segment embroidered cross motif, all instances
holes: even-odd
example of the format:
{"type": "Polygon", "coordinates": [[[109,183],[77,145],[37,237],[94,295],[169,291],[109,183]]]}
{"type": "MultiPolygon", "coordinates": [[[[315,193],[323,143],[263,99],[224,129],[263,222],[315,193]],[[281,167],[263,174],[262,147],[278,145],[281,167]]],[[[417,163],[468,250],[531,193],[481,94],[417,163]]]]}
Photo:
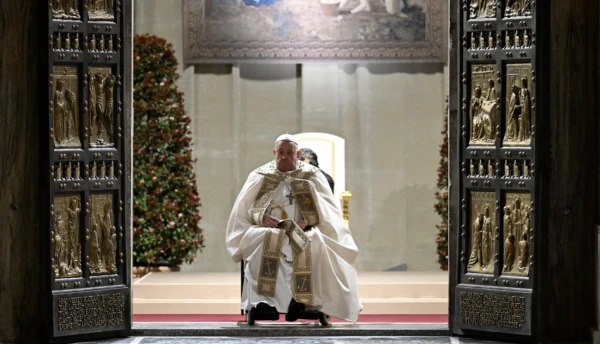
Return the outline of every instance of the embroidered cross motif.
{"type": "Polygon", "coordinates": [[[291,193],[291,189],[290,191],[285,197],[289,199],[289,204],[291,205],[293,204],[294,196],[292,192],[291,193]]]}

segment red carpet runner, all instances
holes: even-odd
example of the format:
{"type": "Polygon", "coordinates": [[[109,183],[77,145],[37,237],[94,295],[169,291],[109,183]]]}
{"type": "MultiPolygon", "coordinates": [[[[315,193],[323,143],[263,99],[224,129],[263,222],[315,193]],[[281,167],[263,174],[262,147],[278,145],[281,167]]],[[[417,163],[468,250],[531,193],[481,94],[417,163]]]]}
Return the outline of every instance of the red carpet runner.
{"type": "MultiPolygon", "coordinates": [[[[246,320],[242,315],[209,315],[203,314],[199,315],[187,314],[139,314],[133,316],[133,322],[236,322],[246,320]]],[[[409,314],[397,315],[359,315],[358,323],[448,323],[448,314],[421,315],[413,315],[409,314]]],[[[332,318],[332,322],[345,322],[345,321],[332,318]]],[[[281,322],[285,321],[283,314],[279,321],[281,322]]],[[[301,321],[310,321],[308,320],[298,320],[301,321]]]]}

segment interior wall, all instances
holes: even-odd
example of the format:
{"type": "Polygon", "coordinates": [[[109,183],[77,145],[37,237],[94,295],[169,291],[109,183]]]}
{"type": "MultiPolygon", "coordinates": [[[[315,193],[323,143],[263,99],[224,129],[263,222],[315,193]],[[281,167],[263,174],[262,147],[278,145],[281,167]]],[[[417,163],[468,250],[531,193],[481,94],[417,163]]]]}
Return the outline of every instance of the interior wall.
{"type": "MultiPolygon", "coordinates": [[[[242,64],[238,65],[202,65],[181,69],[180,90],[185,93],[186,110],[191,117],[199,192],[203,204],[201,225],[204,230],[206,246],[194,264],[182,268],[191,271],[233,271],[239,269],[227,256],[224,247],[224,234],[231,207],[249,172],[271,159],[274,139],[280,134],[313,131],[326,132],[346,138],[346,187],[353,195],[350,205],[350,228],[361,251],[357,265],[358,270],[380,271],[404,266],[409,270],[438,270],[435,238],[437,231],[435,225],[441,220],[433,211],[441,135],[447,88],[446,68],[440,64],[345,64],[273,65],[242,64]]],[[[135,0],[135,32],[159,35],[173,44],[178,58],[182,63],[182,0],[135,0]]]]}

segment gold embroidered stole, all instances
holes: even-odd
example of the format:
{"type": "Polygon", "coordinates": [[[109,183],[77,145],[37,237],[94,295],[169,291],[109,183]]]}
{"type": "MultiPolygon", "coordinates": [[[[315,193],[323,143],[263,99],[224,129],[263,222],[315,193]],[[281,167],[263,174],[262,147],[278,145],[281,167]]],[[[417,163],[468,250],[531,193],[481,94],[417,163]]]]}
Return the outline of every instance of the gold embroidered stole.
{"type": "MultiPolygon", "coordinates": [[[[275,297],[277,279],[284,237],[288,235],[293,254],[293,289],[295,301],[310,305],[314,303],[313,283],[312,279],[310,239],[292,219],[279,222],[278,229],[270,229],[265,233],[263,252],[258,280],[258,294],[269,297],[275,297]]],[[[308,181],[318,169],[310,165],[298,161],[298,169],[288,175],[292,178],[291,186],[297,205],[308,226],[316,225],[319,221],[318,211],[308,181]]],[[[256,170],[265,176],[258,194],[249,212],[255,224],[262,226],[264,216],[280,183],[284,181],[285,175],[275,169],[275,164],[272,162],[256,170]]]]}

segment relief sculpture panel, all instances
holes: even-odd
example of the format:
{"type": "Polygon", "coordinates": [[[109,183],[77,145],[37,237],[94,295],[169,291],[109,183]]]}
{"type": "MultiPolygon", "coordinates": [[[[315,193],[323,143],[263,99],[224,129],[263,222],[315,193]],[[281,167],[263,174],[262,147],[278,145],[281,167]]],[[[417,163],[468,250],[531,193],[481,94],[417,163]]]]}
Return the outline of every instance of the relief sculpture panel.
{"type": "Polygon", "coordinates": [[[90,67],[88,74],[88,94],[90,137],[90,143],[92,147],[105,147],[114,145],[114,102],[116,78],[112,73],[111,67],[90,67]]]}
{"type": "Polygon", "coordinates": [[[475,64],[471,66],[471,97],[469,111],[470,135],[470,145],[494,145],[496,138],[497,98],[497,94],[494,79],[494,74],[496,69],[496,65],[489,65],[475,64]]]}
{"type": "Polygon", "coordinates": [[[499,0],[471,0],[469,11],[469,19],[486,18],[495,18],[499,0]]]}
{"type": "Polygon", "coordinates": [[[531,209],[530,205],[531,199],[530,194],[524,193],[508,193],[505,198],[505,202],[503,219],[504,247],[504,261],[502,271],[504,275],[514,275],[527,276],[529,269],[529,262],[531,238],[531,209]]]}
{"type": "Polygon", "coordinates": [[[54,143],[57,148],[77,148],[81,147],[81,143],[79,135],[78,78],[76,67],[66,66],[54,66],[52,75],[53,83],[53,95],[51,105],[51,112],[53,115],[53,133],[54,143]]]}
{"type": "Polygon", "coordinates": [[[86,4],[88,12],[88,18],[91,20],[114,20],[114,0],[87,0],[86,4]]]}
{"type": "Polygon", "coordinates": [[[533,0],[506,0],[505,17],[513,17],[532,16],[532,10],[531,6],[533,0]]]}
{"type": "Polygon", "coordinates": [[[467,271],[469,272],[482,273],[480,272],[490,273],[494,273],[495,237],[495,207],[495,192],[471,192],[470,227],[470,245],[469,243],[470,254],[468,260],[467,271]]]}
{"type": "Polygon", "coordinates": [[[51,0],[50,4],[53,16],[53,18],[60,19],[80,19],[79,4],[79,0],[51,0]]]}
{"type": "Polygon", "coordinates": [[[116,248],[117,244],[116,235],[116,230],[113,201],[113,194],[109,193],[104,193],[100,194],[91,194],[90,210],[90,232],[89,236],[90,244],[90,254],[89,267],[92,274],[117,273],[116,262],[116,248]]]}
{"type": "Polygon", "coordinates": [[[506,126],[504,138],[504,145],[511,146],[529,146],[531,142],[532,109],[530,88],[531,74],[531,64],[510,64],[506,66],[506,126]]]}
{"type": "Polygon", "coordinates": [[[81,245],[79,240],[80,230],[81,199],[79,195],[61,195],[55,197],[52,207],[52,211],[54,226],[52,233],[52,241],[54,250],[53,261],[53,266],[56,278],[78,277],[82,276],[81,261],[81,245]]]}

